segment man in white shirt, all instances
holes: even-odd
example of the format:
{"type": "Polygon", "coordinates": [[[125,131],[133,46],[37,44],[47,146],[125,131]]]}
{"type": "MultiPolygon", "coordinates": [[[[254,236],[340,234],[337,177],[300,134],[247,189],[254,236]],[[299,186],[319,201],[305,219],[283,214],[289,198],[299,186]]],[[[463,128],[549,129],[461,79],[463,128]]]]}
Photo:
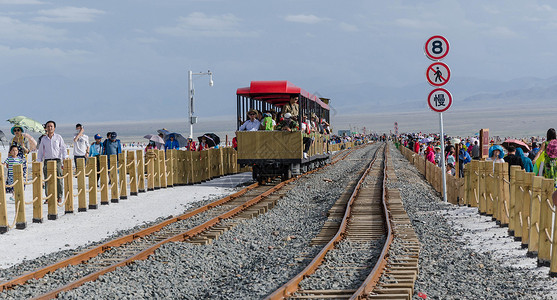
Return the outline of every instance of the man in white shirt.
{"type": "Polygon", "coordinates": [[[77,167],[77,159],[79,158],[83,158],[86,162],[88,155],[89,157],[89,143],[88,136],[84,134],[84,130],[82,125],[78,123],[77,125],[76,123],[76,133],[73,140],[74,144],[74,162],[77,167]]]}
{"type": "Polygon", "coordinates": [[[261,124],[259,120],[256,119],[257,111],[253,110],[249,110],[248,115],[249,119],[240,126],[239,131],[258,131],[261,124]]]}
{"type": "MultiPolygon", "coordinates": [[[[54,132],[57,124],[53,121],[48,121],[45,126],[46,134],[42,139],[41,143],[38,148],[37,162],[44,162],[43,171],[45,178],[47,178],[47,162],[52,160],[56,162],[57,166],[56,171],[58,177],[62,177],[62,166],[63,160],[67,157],[65,144],[62,137],[54,132]]],[[[60,204],[62,201],[63,192],[62,179],[57,179],[57,199],[60,204]]],[[[46,196],[48,194],[47,187],[45,189],[46,196]]]]}

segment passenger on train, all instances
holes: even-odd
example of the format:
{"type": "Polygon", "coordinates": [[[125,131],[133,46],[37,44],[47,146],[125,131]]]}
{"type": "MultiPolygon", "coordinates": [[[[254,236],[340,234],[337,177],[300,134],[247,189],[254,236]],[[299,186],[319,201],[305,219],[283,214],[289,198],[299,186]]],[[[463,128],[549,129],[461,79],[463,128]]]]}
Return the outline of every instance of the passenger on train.
{"type": "Polygon", "coordinates": [[[260,130],[273,131],[276,125],[276,121],[273,118],[271,113],[272,112],[268,110],[264,113],[263,118],[263,119],[261,123],[260,130]]]}
{"type": "Polygon", "coordinates": [[[299,114],[299,112],[298,95],[292,95],[290,98],[290,99],[289,103],[285,104],[282,109],[282,114],[290,113],[292,117],[293,116],[298,116],[299,114]]]}
{"type": "Polygon", "coordinates": [[[257,118],[256,120],[257,111],[253,109],[248,112],[248,115],[249,119],[242,124],[239,129],[239,131],[258,131],[261,124],[260,122],[257,118]]]}
{"type": "Polygon", "coordinates": [[[298,123],[292,119],[292,115],[289,113],[284,113],[284,119],[276,126],[276,130],[283,131],[296,131],[298,127],[298,123]]]}

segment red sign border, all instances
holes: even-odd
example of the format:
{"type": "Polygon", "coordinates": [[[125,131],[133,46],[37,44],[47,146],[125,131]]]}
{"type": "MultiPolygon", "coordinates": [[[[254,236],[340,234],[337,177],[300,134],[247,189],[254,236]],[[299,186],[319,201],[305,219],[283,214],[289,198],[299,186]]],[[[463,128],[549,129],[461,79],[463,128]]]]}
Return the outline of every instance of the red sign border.
{"type": "Polygon", "coordinates": [[[452,103],[452,97],[451,93],[447,90],[443,88],[438,88],[433,90],[429,93],[427,102],[429,107],[434,111],[439,113],[443,112],[447,110],[451,107],[452,103]],[[449,104],[444,109],[440,110],[435,109],[432,105],[431,105],[429,100],[433,93],[437,92],[438,91],[444,91],[449,97],[449,104]]]}
{"type": "Polygon", "coordinates": [[[432,60],[436,61],[441,60],[449,53],[450,47],[448,40],[443,36],[439,35],[435,35],[435,36],[430,37],[426,42],[424,46],[424,51],[427,57],[432,60]],[[428,48],[427,46],[432,39],[436,39],[434,38],[439,38],[443,40],[445,42],[447,46],[447,50],[444,55],[437,57],[436,57],[430,53],[429,54],[428,48]]]}
{"type": "Polygon", "coordinates": [[[444,62],[436,61],[438,62],[434,62],[430,65],[428,67],[426,71],[426,78],[430,85],[437,87],[440,87],[446,84],[450,80],[451,72],[451,71],[447,64],[443,63],[444,62]],[[448,70],[448,74],[447,78],[444,83],[438,84],[435,83],[430,80],[429,75],[428,76],[430,69],[435,65],[439,65],[437,64],[442,65],[448,70]]]}

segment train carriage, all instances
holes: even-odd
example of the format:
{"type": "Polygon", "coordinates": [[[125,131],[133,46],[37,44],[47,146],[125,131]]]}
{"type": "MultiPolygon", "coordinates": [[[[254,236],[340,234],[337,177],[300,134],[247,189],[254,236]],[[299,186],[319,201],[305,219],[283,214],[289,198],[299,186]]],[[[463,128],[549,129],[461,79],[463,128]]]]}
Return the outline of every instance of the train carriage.
{"type": "Polygon", "coordinates": [[[247,118],[247,112],[254,109],[260,112],[272,111],[277,113],[277,125],[282,115],[284,105],[288,104],[292,96],[298,96],[299,114],[295,117],[300,125],[305,115],[310,120],[312,115],[329,124],[330,120],[329,99],[320,98],[287,81],[252,81],[249,87],[237,88],[237,130],[236,134],[238,149],[238,163],[242,166],[251,166],[253,170],[253,178],[261,182],[270,177],[281,176],[283,180],[323,165],[330,161],[330,152],[328,148],[329,136],[326,131],[308,133],[297,130],[291,132],[274,130],[244,131],[238,131],[241,125],[247,118]],[[309,151],[304,156],[304,141],[310,141],[309,151]]]}

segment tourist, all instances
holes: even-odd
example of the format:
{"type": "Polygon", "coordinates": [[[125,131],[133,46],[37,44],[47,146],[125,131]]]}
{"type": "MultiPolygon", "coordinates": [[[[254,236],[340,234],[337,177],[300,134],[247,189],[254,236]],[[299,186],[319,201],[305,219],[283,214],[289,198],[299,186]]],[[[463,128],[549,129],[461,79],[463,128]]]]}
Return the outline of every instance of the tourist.
{"type": "Polygon", "coordinates": [[[74,162],[77,167],[77,160],[78,158],[82,158],[86,161],[89,154],[89,141],[88,136],[84,134],[84,129],[82,125],[78,123],[75,128],[76,128],[76,133],[74,136],[73,142],[74,148],[74,162]]]}
{"type": "Polygon", "coordinates": [[[299,96],[297,95],[292,95],[290,98],[289,103],[285,104],[282,108],[282,114],[290,113],[291,116],[295,117],[299,115],[299,106],[298,102],[299,96]]]}
{"type": "Polygon", "coordinates": [[[516,154],[516,147],[513,145],[508,145],[507,148],[507,155],[504,157],[504,161],[508,163],[509,177],[510,179],[511,174],[510,170],[512,165],[516,165],[521,167],[521,169],[524,169],[523,160],[522,162],[522,157],[516,154]]]}
{"type": "Polygon", "coordinates": [[[516,150],[516,155],[520,157],[522,161],[524,169],[527,172],[533,172],[533,165],[532,161],[529,157],[525,155],[523,150],[521,149],[523,148],[518,147],[516,150]]]}
{"type": "MultiPolygon", "coordinates": [[[[14,145],[11,145],[9,150],[8,157],[4,162],[3,164],[7,167],[7,170],[6,185],[11,185],[14,183],[13,172],[13,166],[17,164],[22,164],[24,163],[24,159],[20,158],[18,154],[18,146],[14,145]]],[[[12,201],[15,201],[13,193],[14,193],[14,188],[12,187],[6,187],[6,193],[10,193],[13,195],[8,198],[12,201]]]]}
{"type": "Polygon", "coordinates": [[[30,150],[30,145],[29,140],[24,134],[24,130],[22,126],[18,125],[15,125],[11,128],[11,132],[14,136],[10,142],[10,146],[16,146],[18,149],[18,157],[23,160],[23,170],[24,178],[26,178],[27,170],[27,155],[30,150]]]}
{"type": "Polygon", "coordinates": [[[557,134],[554,128],[550,128],[547,130],[546,137],[546,142],[542,143],[534,159],[532,160],[534,165],[534,173],[539,176],[543,176],[543,170],[545,159],[547,156],[545,154],[549,143],[557,138],[557,134]]]}
{"type": "MultiPolygon", "coordinates": [[[[47,177],[47,161],[56,161],[56,176],[61,177],[62,175],[62,161],[67,157],[66,146],[61,136],[55,132],[56,124],[53,120],[46,123],[46,135],[42,139],[41,143],[38,149],[37,162],[44,162],[43,171],[45,178],[47,177]]],[[[57,178],[57,199],[58,203],[62,203],[63,191],[62,179],[57,178]]],[[[45,191],[46,195],[48,195],[48,184],[46,184],[45,191]]]]}
{"type": "Polygon", "coordinates": [[[258,131],[261,124],[260,122],[257,118],[256,120],[257,112],[257,111],[252,109],[248,112],[248,116],[250,118],[242,124],[239,129],[239,131],[258,131]]]}
{"type": "Polygon", "coordinates": [[[502,146],[498,145],[494,145],[489,148],[489,157],[485,160],[490,161],[492,161],[493,165],[492,171],[494,171],[495,167],[495,163],[503,163],[505,162],[503,158],[504,156],[504,152],[502,146]]]}
{"type": "Polygon", "coordinates": [[[180,148],[179,143],[175,138],[175,134],[171,133],[170,135],[169,133],[169,139],[166,141],[165,146],[165,150],[174,149],[178,149],[180,148]]]}

